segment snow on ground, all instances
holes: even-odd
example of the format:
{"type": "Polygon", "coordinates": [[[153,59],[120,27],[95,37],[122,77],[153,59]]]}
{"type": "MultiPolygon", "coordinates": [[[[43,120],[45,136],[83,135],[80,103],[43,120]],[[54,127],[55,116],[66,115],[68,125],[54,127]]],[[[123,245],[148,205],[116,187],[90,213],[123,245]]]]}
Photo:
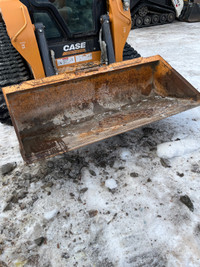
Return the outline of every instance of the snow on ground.
{"type": "Polygon", "coordinates": [[[19,145],[16,134],[15,133],[13,127],[7,126],[9,125],[4,125],[0,123],[0,164],[2,165],[7,163],[8,162],[21,162],[23,161],[19,150],[19,145]]]}
{"type": "Polygon", "coordinates": [[[200,149],[200,139],[198,138],[196,139],[186,138],[182,140],[178,139],[174,141],[170,142],[163,143],[157,146],[157,153],[158,157],[163,158],[171,158],[184,156],[185,154],[193,152],[200,149]]]}
{"type": "MultiPolygon", "coordinates": [[[[200,266],[200,201],[199,197],[200,183],[200,108],[196,108],[166,119],[60,156],[27,166],[21,159],[16,138],[12,127],[0,125],[0,138],[1,174],[0,207],[0,266],[26,267],[30,266],[45,267],[82,266],[89,267],[137,267],[141,266],[150,267],[166,266],[171,267],[192,267],[200,266]],[[11,163],[17,161],[17,166],[11,163]]],[[[177,22],[171,25],[135,30],[130,33],[129,42],[144,56],[159,54],[165,58],[168,62],[196,87],[200,90],[200,41],[199,37],[200,23],[190,24],[177,22]]]]}

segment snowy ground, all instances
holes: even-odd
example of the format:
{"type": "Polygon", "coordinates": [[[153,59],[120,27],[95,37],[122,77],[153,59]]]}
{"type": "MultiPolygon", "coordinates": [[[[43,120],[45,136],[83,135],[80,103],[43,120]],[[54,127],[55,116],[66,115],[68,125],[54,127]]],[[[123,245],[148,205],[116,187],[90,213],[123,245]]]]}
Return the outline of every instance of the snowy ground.
{"type": "MultiPolygon", "coordinates": [[[[200,200],[199,196],[200,180],[200,107],[192,110],[86,147],[52,159],[28,166],[23,163],[18,148],[18,144],[12,127],[0,125],[1,188],[0,193],[0,266],[69,267],[73,266],[88,267],[165,267],[187,267],[200,266],[200,200]],[[11,162],[10,166],[4,165],[11,162]]],[[[130,33],[129,42],[144,56],[159,54],[165,59],[200,91],[200,23],[191,24],[175,22],[171,25],[135,30],[130,33]]]]}

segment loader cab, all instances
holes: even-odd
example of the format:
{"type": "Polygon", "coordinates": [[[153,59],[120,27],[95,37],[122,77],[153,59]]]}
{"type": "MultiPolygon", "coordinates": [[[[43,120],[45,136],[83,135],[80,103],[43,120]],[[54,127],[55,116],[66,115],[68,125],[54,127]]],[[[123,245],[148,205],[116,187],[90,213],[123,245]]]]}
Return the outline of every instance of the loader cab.
{"type": "Polygon", "coordinates": [[[105,1],[97,0],[20,0],[27,6],[31,16],[33,23],[39,22],[43,22],[45,26],[46,30],[46,38],[49,39],[63,37],[74,38],[77,36],[88,36],[95,35],[99,32],[100,24],[100,16],[106,13],[106,6],[105,1]]]}
{"type": "MultiPolygon", "coordinates": [[[[101,15],[106,13],[106,1],[98,0],[21,0],[27,7],[29,11],[33,24],[40,22],[44,24],[45,28],[45,34],[49,48],[55,52],[55,57],[60,58],[67,55],[69,53],[64,53],[67,47],[74,47],[76,48],[85,44],[84,52],[100,51],[99,42],[100,18],[101,15]]],[[[79,49],[70,50],[70,54],[77,54],[79,49]]],[[[84,50],[80,48],[80,52],[84,50]]]]}

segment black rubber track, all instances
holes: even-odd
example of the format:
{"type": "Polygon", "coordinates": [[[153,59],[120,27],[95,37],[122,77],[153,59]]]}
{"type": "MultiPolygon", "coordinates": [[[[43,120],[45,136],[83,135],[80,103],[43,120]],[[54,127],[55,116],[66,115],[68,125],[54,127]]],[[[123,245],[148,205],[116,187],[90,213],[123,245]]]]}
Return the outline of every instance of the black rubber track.
{"type": "Polygon", "coordinates": [[[175,19],[175,13],[171,12],[172,13],[160,14],[155,14],[151,15],[153,14],[148,15],[143,18],[138,16],[138,15],[133,18],[132,19],[132,25],[131,29],[135,29],[140,28],[154,26],[168,24],[172,23],[175,19]],[[146,24],[144,23],[145,19],[147,16],[150,17],[150,23],[146,24]],[[137,26],[137,19],[139,18],[143,20],[143,21],[141,25],[137,26]],[[158,16],[158,19],[155,23],[154,21],[154,17],[157,16],[158,16]],[[162,17],[163,15],[166,16],[166,20],[162,20],[162,17]],[[173,19],[172,17],[173,15],[173,19]]]}
{"type": "Polygon", "coordinates": [[[21,82],[28,80],[31,76],[27,66],[26,65],[23,59],[17,51],[12,45],[9,37],[4,23],[0,21],[0,122],[6,124],[11,125],[11,121],[7,107],[4,98],[1,88],[7,86],[11,85],[18,84],[21,82]]]}
{"type": "Polygon", "coordinates": [[[123,60],[129,60],[140,57],[142,56],[132,47],[127,42],[124,47],[123,54],[123,60]]]}
{"type": "Polygon", "coordinates": [[[145,0],[146,1],[141,1],[141,4],[136,6],[132,8],[131,12],[132,22],[132,29],[160,25],[172,23],[174,21],[176,17],[175,10],[169,5],[168,9],[167,6],[164,6],[162,11],[158,12],[160,11],[155,12],[154,9],[154,8],[158,5],[155,3],[153,4],[152,2],[152,6],[146,6],[144,2],[150,2],[145,0]],[[163,20],[163,15],[166,18],[164,19],[163,20]],[[156,21],[155,19],[156,16],[156,21]]]}

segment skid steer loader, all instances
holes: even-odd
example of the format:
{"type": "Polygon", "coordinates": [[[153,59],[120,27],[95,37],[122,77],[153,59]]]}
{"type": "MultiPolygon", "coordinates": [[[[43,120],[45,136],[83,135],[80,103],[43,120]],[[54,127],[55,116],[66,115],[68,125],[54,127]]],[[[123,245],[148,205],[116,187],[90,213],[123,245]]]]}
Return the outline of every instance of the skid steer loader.
{"type": "Polygon", "coordinates": [[[169,23],[172,23],[176,18],[181,21],[194,22],[200,22],[200,0],[142,0],[130,0],[130,6],[132,21],[132,28],[139,28],[158,25],[169,23]]]}
{"type": "Polygon", "coordinates": [[[25,161],[29,163],[33,161],[63,153],[80,147],[136,128],[200,105],[200,94],[166,62],[159,56],[143,58],[126,42],[131,26],[130,6],[128,0],[111,0],[107,1],[99,0],[20,0],[0,0],[0,16],[0,83],[5,97],[1,96],[1,120],[7,120],[7,107],[20,143],[21,153],[25,161]],[[7,104],[2,103],[4,98],[7,104]]]}

